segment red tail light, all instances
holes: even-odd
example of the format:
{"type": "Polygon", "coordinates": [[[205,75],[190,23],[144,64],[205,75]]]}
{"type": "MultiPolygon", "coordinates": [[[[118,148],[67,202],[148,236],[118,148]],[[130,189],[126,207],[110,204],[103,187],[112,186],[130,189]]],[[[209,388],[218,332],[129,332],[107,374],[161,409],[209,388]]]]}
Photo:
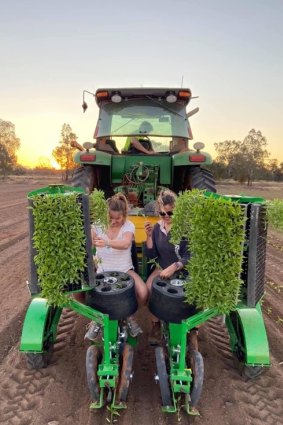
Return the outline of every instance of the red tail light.
{"type": "Polygon", "coordinates": [[[96,155],[92,154],[84,153],[86,154],[81,154],[80,156],[80,160],[86,162],[92,162],[96,160],[96,155]]]}
{"type": "Polygon", "coordinates": [[[190,154],[188,158],[190,162],[205,162],[206,158],[205,155],[199,154],[190,154]]]}

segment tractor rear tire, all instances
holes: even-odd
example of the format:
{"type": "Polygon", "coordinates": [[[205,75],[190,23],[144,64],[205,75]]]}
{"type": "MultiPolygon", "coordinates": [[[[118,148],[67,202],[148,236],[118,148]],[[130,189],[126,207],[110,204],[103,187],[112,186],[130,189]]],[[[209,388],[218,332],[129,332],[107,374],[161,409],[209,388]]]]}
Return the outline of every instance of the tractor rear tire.
{"type": "Polygon", "coordinates": [[[90,194],[95,187],[97,187],[97,181],[94,166],[89,165],[85,165],[79,167],[75,169],[71,183],[72,186],[81,188],[86,192],[84,193],[90,194]]]}
{"type": "Polygon", "coordinates": [[[185,296],[183,286],[175,286],[170,282],[174,280],[166,279],[161,279],[160,277],[156,277],[153,281],[151,294],[149,302],[149,310],[157,317],[161,320],[165,322],[179,323],[183,320],[197,313],[197,311],[194,305],[191,305],[185,302],[185,296]]]}
{"type": "Polygon", "coordinates": [[[96,275],[96,287],[90,291],[86,292],[86,304],[91,307],[105,314],[108,314],[111,320],[117,320],[124,319],[135,313],[138,307],[138,305],[135,293],[135,286],[133,278],[126,273],[116,272],[105,272],[96,275]]]}
{"type": "Polygon", "coordinates": [[[190,167],[185,178],[185,185],[184,189],[187,190],[199,189],[200,190],[206,190],[210,192],[216,192],[215,181],[212,174],[209,170],[202,168],[198,166],[193,166],[195,167],[190,167]]]}

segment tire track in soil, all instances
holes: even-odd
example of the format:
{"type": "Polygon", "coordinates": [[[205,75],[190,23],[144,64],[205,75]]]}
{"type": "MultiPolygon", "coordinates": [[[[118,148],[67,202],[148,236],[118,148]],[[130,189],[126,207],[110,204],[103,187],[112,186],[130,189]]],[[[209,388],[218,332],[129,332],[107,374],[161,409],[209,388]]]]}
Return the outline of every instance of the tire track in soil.
{"type": "MultiPolygon", "coordinates": [[[[60,360],[60,355],[62,351],[70,341],[73,328],[77,317],[76,313],[70,310],[64,309],[58,326],[58,332],[56,341],[54,345],[54,351],[53,358],[49,367],[45,369],[35,370],[28,369],[25,362],[24,355],[19,353],[19,347],[15,346],[10,352],[6,359],[6,369],[1,371],[0,380],[0,399],[1,403],[0,414],[0,424],[13,425],[30,425],[35,423],[44,424],[48,422],[43,421],[35,422],[35,416],[40,410],[44,404],[44,396],[48,390],[56,380],[56,369],[52,365],[60,360]]],[[[47,406],[49,410],[51,406],[47,406]]]]}
{"type": "Polygon", "coordinates": [[[235,405],[240,404],[241,408],[245,414],[246,418],[246,422],[240,422],[243,424],[262,425],[263,423],[269,425],[283,425],[283,407],[282,403],[283,395],[283,390],[282,386],[283,374],[282,368],[276,365],[274,361],[272,367],[267,369],[258,379],[250,380],[240,376],[234,365],[233,356],[230,349],[228,332],[222,320],[218,317],[208,322],[206,327],[208,331],[208,336],[218,352],[221,356],[223,364],[221,374],[228,376],[226,379],[231,391],[222,394],[227,416],[227,408],[232,414],[228,422],[231,425],[239,425],[239,409],[235,409],[235,405]],[[236,417],[233,415],[234,409],[236,417]]]}
{"type": "Polygon", "coordinates": [[[10,240],[1,244],[0,245],[0,252],[5,250],[9,248],[17,243],[22,241],[24,239],[28,237],[29,233],[27,232],[20,232],[22,233],[18,233],[15,237],[8,239],[10,240]]]}
{"type": "Polygon", "coordinates": [[[27,200],[26,199],[14,201],[10,201],[5,204],[2,203],[1,207],[0,205],[0,211],[3,210],[16,207],[20,205],[22,205],[27,204],[27,200]]]}
{"type": "Polygon", "coordinates": [[[19,219],[17,215],[15,218],[9,218],[8,220],[0,222],[0,230],[2,231],[3,229],[6,230],[17,225],[24,223],[26,224],[27,220],[27,218],[19,219]]]}

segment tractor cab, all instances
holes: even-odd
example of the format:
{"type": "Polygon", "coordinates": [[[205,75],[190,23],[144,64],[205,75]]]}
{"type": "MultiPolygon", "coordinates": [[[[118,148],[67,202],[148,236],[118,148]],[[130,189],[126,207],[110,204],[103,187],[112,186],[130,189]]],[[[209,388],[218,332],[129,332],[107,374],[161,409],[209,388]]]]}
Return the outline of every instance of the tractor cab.
{"type": "Polygon", "coordinates": [[[75,170],[72,185],[82,187],[88,194],[95,188],[102,189],[107,197],[118,191],[122,191],[129,199],[128,194],[132,197],[135,192],[135,201],[134,206],[145,207],[147,203],[156,199],[158,191],[163,187],[169,188],[177,193],[184,190],[196,188],[215,192],[215,185],[211,172],[204,167],[212,163],[210,154],[203,151],[204,144],[199,142],[190,147],[189,142],[193,137],[189,121],[190,117],[198,112],[198,107],[188,112],[187,107],[192,98],[190,89],[174,88],[102,88],[93,93],[84,91],[83,100],[83,111],[89,108],[84,98],[87,92],[94,96],[99,110],[99,114],[94,134],[97,143],[83,147],[75,154],[74,161],[82,166],[75,170]]]}
{"type": "Polygon", "coordinates": [[[96,101],[99,108],[99,116],[94,135],[95,138],[114,138],[121,141],[120,145],[122,150],[127,144],[129,138],[134,137],[143,140],[150,140],[156,147],[158,152],[163,151],[169,153],[169,145],[173,138],[177,141],[179,139],[191,139],[192,135],[186,111],[186,107],[191,99],[191,91],[188,89],[175,90],[177,89],[140,88],[136,89],[98,89],[95,95],[96,101]]]}

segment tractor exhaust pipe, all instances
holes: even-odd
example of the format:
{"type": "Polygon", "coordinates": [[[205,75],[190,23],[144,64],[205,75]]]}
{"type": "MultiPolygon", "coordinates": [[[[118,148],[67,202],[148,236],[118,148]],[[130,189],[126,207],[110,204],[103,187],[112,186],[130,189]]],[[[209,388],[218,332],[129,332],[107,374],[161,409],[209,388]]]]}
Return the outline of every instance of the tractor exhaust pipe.
{"type": "Polygon", "coordinates": [[[73,140],[70,142],[71,147],[77,148],[78,150],[83,151],[85,150],[82,145],[80,145],[77,141],[73,140]]]}

